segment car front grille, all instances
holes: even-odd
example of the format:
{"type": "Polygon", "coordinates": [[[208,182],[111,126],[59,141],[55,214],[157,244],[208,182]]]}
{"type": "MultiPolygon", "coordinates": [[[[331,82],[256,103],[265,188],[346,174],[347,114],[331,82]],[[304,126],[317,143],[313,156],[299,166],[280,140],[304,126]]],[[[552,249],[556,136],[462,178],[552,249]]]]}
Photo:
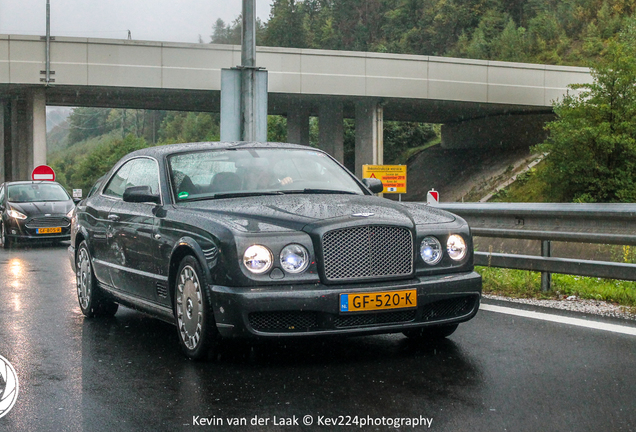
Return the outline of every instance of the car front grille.
{"type": "Polygon", "coordinates": [[[411,232],[407,228],[392,226],[375,226],[371,225],[333,230],[324,234],[322,240],[325,276],[328,281],[354,281],[362,279],[407,276],[411,275],[413,270],[413,240],[411,232]]]}
{"type": "Polygon", "coordinates": [[[366,326],[409,322],[414,320],[416,316],[416,311],[414,308],[413,310],[390,312],[337,316],[334,322],[335,327],[340,328],[366,326]]]}
{"type": "Polygon", "coordinates": [[[459,317],[469,314],[475,307],[478,300],[477,296],[463,296],[465,297],[460,297],[436,301],[428,304],[424,305],[422,313],[422,321],[434,321],[459,317]]]}
{"type": "Polygon", "coordinates": [[[37,228],[60,227],[67,227],[70,225],[70,221],[64,217],[40,217],[38,218],[34,218],[29,221],[26,225],[27,228],[37,228]]]}
{"type": "Polygon", "coordinates": [[[297,332],[310,331],[318,328],[317,319],[317,312],[291,311],[277,311],[275,312],[254,312],[249,314],[249,320],[250,326],[256,330],[266,332],[297,332]]]}
{"type": "Polygon", "coordinates": [[[316,311],[265,311],[253,312],[248,315],[249,324],[254,330],[265,333],[294,333],[341,330],[378,326],[387,326],[411,323],[427,323],[465,317],[474,311],[479,301],[479,296],[473,295],[440,300],[425,304],[416,309],[340,315],[316,311]]]}

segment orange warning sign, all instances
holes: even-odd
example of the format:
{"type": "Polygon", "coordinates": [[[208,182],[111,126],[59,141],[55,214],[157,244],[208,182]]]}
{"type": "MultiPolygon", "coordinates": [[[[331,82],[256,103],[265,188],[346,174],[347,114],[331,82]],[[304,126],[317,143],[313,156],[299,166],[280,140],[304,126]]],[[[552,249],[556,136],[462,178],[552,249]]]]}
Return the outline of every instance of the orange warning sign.
{"type": "Polygon", "coordinates": [[[407,165],[363,165],[363,178],[376,178],[382,181],[384,188],[382,193],[393,193],[406,194],[407,165]]]}

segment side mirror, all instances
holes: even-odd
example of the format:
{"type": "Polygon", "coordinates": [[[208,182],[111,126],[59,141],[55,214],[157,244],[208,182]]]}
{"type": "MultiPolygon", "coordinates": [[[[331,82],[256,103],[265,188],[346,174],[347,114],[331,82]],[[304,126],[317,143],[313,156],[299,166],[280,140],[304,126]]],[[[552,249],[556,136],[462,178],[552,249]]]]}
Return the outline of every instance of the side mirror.
{"type": "Polygon", "coordinates": [[[82,201],[82,198],[79,198],[75,197],[72,199],[74,203],[75,204],[77,205],[78,204],[82,201]]]}
{"type": "Polygon", "coordinates": [[[379,179],[375,178],[364,178],[363,180],[362,178],[362,183],[373,193],[380,193],[382,192],[384,188],[382,183],[379,179]]]}
{"type": "Polygon", "coordinates": [[[153,194],[149,186],[133,186],[125,189],[123,196],[123,202],[140,203],[146,203],[151,202],[156,204],[160,204],[161,200],[159,195],[153,194]]]}

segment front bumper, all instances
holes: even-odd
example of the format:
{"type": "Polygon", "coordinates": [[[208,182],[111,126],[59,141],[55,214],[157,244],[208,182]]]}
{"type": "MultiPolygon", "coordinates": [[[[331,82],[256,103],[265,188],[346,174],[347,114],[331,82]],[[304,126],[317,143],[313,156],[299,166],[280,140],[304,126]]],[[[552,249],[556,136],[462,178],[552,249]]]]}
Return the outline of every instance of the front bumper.
{"type": "Polygon", "coordinates": [[[76,273],[77,269],[76,270],[75,253],[75,248],[72,244],[71,246],[69,246],[67,250],[68,254],[68,257],[70,261],[71,267],[73,271],[73,273],[76,273]]]}
{"type": "Polygon", "coordinates": [[[30,218],[26,220],[9,219],[5,221],[5,231],[8,238],[12,240],[45,241],[61,241],[70,239],[70,224],[67,220],[60,224],[53,223],[49,225],[45,224],[41,226],[31,226],[32,219],[30,218]],[[41,234],[37,231],[39,230],[52,227],[59,228],[61,232],[57,233],[51,233],[41,234]]]}
{"type": "Polygon", "coordinates": [[[225,337],[291,337],[336,334],[366,334],[389,333],[433,325],[452,324],[469,320],[477,313],[482,289],[481,276],[475,272],[422,277],[409,280],[367,284],[328,285],[313,284],[259,288],[240,288],[212,286],[215,318],[220,334],[225,337]],[[381,311],[350,313],[339,313],[340,294],[345,293],[363,294],[407,289],[417,289],[417,308],[381,311]]]}

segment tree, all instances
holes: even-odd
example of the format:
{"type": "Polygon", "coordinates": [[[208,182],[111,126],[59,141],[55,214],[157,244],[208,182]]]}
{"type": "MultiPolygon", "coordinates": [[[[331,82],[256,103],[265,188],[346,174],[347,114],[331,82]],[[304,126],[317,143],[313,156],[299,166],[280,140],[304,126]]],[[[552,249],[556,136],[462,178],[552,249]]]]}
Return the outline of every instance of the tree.
{"type": "Polygon", "coordinates": [[[536,148],[549,154],[546,160],[549,169],[545,170],[545,181],[550,186],[552,198],[561,201],[598,202],[636,202],[636,43],[636,20],[616,38],[610,42],[606,51],[592,70],[593,83],[569,86],[576,92],[555,103],[554,108],[558,118],[547,125],[549,135],[548,140],[536,148]]]}
{"type": "Polygon", "coordinates": [[[89,138],[99,136],[110,131],[112,126],[109,121],[108,117],[111,109],[84,107],[79,107],[73,109],[67,120],[69,124],[68,146],[89,138]]]}
{"type": "Polygon", "coordinates": [[[274,46],[303,48],[307,48],[306,33],[303,23],[303,11],[299,4],[294,0],[275,0],[272,5],[270,16],[263,42],[265,45],[274,46]]]}

